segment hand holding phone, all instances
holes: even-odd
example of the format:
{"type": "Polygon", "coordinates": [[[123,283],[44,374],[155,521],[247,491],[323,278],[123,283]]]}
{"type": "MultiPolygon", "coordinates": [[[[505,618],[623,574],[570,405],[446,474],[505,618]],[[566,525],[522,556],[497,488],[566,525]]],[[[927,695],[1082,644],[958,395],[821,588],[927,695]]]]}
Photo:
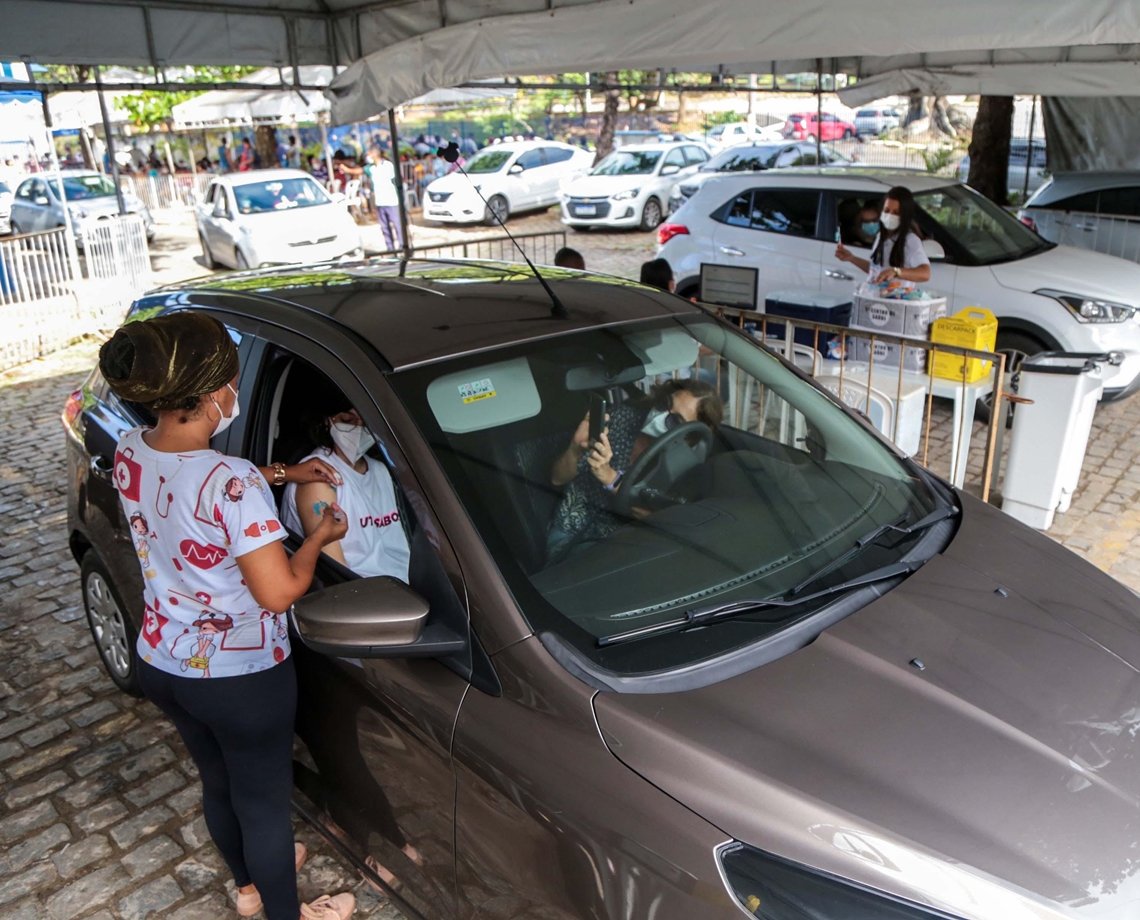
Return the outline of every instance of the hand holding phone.
{"type": "Polygon", "coordinates": [[[589,416],[588,440],[590,448],[598,442],[606,425],[606,418],[608,406],[605,398],[597,394],[591,394],[589,416]]]}

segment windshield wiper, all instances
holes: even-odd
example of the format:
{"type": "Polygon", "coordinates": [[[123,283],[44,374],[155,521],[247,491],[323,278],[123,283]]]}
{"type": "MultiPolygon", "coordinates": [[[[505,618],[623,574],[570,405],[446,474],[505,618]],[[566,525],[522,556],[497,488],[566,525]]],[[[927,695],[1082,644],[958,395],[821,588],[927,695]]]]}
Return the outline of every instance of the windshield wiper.
{"type": "Polygon", "coordinates": [[[904,528],[897,521],[880,525],[858,539],[853,547],[781,596],[745,600],[690,609],[678,618],[598,638],[595,645],[600,648],[657,635],[684,631],[697,626],[730,619],[745,614],[769,609],[797,607],[825,597],[913,573],[922,562],[915,560],[894,562],[810,594],[802,594],[804,588],[845,564],[887,533],[913,535],[957,514],[957,507],[943,506],[904,528]]]}
{"type": "Polygon", "coordinates": [[[691,628],[731,619],[744,614],[775,608],[787,608],[800,606],[825,597],[886,580],[909,575],[917,569],[920,563],[915,561],[893,563],[808,595],[796,597],[783,596],[740,601],[689,610],[681,617],[675,619],[598,638],[595,645],[600,648],[661,634],[686,631],[691,628]]]}
{"type": "Polygon", "coordinates": [[[805,588],[845,565],[879,540],[888,533],[895,533],[905,536],[920,532],[958,513],[954,506],[943,506],[908,526],[902,527],[900,523],[905,517],[892,522],[880,525],[857,539],[852,547],[790,589],[785,596],[791,598],[801,595],[805,588]]]}

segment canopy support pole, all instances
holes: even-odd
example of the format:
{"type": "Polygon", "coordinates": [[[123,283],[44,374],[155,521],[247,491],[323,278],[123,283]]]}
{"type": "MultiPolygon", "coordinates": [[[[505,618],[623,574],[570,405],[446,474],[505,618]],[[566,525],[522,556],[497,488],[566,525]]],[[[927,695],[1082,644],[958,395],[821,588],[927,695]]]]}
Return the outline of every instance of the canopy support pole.
{"type": "Polygon", "coordinates": [[[73,219],[68,204],[53,134],[48,93],[44,90],[40,91],[47,146],[52,172],[52,180],[59,195],[63,213],[65,228],[65,245],[73,279],[81,278],[78,259],[78,252],[73,219]]]}
{"type": "Polygon", "coordinates": [[[822,63],[821,59],[817,59],[817,117],[816,146],[817,164],[822,164],[823,160],[822,155],[822,128],[823,120],[822,97],[823,93],[822,84],[822,63]]]}
{"type": "Polygon", "coordinates": [[[119,215],[125,215],[127,211],[120,183],[120,177],[119,166],[115,154],[115,146],[111,131],[109,116],[102,84],[100,66],[95,66],[94,71],[96,86],[105,138],[107,153],[115,187],[119,215]]]}
{"type": "Polygon", "coordinates": [[[334,173],[334,169],[332,157],[329,148],[329,144],[327,119],[319,117],[318,120],[321,132],[322,150],[326,164],[327,178],[325,183],[326,189],[333,190],[334,173]]]}
{"type": "Polygon", "coordinates": [[[394,167],[394,181],[398,194],[398,206],[405,258],[411,258],[412,251],[402,172],[399,154],[399,146],[395,110],[390,108],[388,114],[391,144],[391,157],[394,167]]]}
{"type": "Polygon", "coordinates": [[[1035,121],[1038,97],[1035,94],[1032,98],[1028,135],[1027,158],[1023,184],[1021,205],[1023,206],[1028,196],[1028,187],[1031,167],[1033,161],[1035,121]]]}

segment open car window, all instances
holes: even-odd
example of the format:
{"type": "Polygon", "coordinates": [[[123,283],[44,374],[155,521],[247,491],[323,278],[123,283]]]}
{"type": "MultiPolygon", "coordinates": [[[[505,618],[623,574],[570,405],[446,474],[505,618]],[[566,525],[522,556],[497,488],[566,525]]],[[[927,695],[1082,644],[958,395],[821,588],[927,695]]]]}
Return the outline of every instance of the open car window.
{"type": "MultiPolygon", "coordinates": [[[[710,633],[700,641],[663,637],[632,645],[605,646],[606,637],[674,618],[695,607],[784,594],[834,563],[863,533],[890,522],[919,520],[939,502],[920,473],[822,393],[749,338],[711,319],[670,319],[590,330],[399,372],[389,378],[435,453],[536,632],[552,631],[606,668],[629,673],[679,667],[785,628],[804,610],[710,633]],[[615,458],[621,438],[634,446],[629,456],[650,459],[641,478],[610,493],[593,488],[588,508],[566,508],[571,484],[589,481],[581,463],[571,483],[556,484],[555,473],[595,400],[605,399],[615,458]],[[661,392],[697,384],[716,398],[719,423],[693,422],[669,443],[658,432],[661,392]],[[566,549],[562,528],[577,513],[600,516],[602,524],[574,532],[566,549]],[[622,508],[622,491],[637,486],[637,500],[622,508]]],[[[890,540],[835,573],[837,580],[897,560],[906,548],[890,540]]],[[[624,474],[633,476],[640,460],[631,459],[624,474]]]]}

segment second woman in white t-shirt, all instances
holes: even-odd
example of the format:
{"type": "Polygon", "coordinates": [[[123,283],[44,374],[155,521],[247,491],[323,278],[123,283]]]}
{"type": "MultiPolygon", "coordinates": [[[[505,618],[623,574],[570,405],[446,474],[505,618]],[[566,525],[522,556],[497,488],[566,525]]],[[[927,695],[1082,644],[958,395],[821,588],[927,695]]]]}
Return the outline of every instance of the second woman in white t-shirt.
{"type": "Polygon", "coordinates": [[[341,540],[324,546],[323,552],[361,576],[389,575],[407,583],[410,550],[392,477],[385,463],[366,455],[376,441],[356,410],[340,399],[330,397],[317,412],[311,432],[317,446],[306,459],[318,458],[328,463],[340,474],[341,484],[313,483],[287,486],[282,503],[282,518],[287,527],[306,536],[318,526],[325,506],[336,503],[344,510],[350,524],[347,535],[341,540]]]}

